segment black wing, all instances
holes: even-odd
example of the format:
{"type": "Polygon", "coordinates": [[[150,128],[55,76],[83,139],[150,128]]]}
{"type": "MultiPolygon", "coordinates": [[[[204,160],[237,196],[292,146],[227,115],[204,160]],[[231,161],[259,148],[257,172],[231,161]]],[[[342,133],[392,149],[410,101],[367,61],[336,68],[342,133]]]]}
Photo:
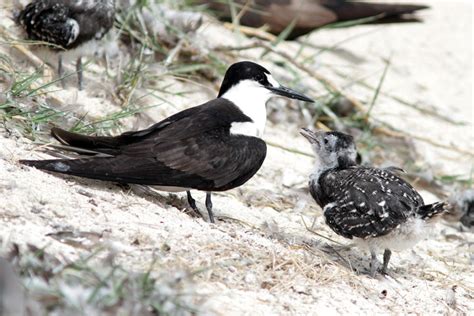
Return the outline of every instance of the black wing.
{"type": "Polygon", "coordinates": [[[423,200],[410,184],[388,171],[372,168],[354,167],[342,170],[338,170],[324,174],[320,181],[324,204],[324,215],[329,226],[337,233],[348,238],[357,237],[361,238],[381,236],[388,233],[397,226],[416,214],[417,210],[423,206],[423,200]]]}
{"type": "MultiPolygon", "coordinates": [[[[428,8],[428,6],[412,4],[398,4],[343,0],[256,0],[252,1],[244,0],[233,0],[239,9],[245,8],[242,12],[239,22],[243,25],[254,27],[260,27],[264,25],[268,26],[268,31],[274,34],[279,34],[294,22],[293,27],[285,39],[291,40],[310,32],[316,28],[321,27],[330,23],[341,21],[348,21],[371,17],[377,17],[377,21],[371,21],[372,23],[393,22],[401,22],[420,21],[415,17],[405,17],[404,14],[410,14],[416,11],[428,8]]],[[[231,20],[232,16],[230,8],[226,1],[218,0],[194,0],[194,2],[205,3],[212,10],[223,20],[231,20]]]]}
{"type": "Polygon", "coordinates": [[[260,139],[253,137],[230,135],[229,128],[233,121],[249,121],[250,119],[231,103],[224,99],[216,99],[203,105],[183,111],[145,130],[126,133],[116,137],[88,137],[67,132],[63,133],[59,129],[54,130],[55,135],[62,143],[95,151],[115,155],[111,157],[99,157],[71,160],[23,161],[21,162],[42,169],[90,178],[129,183],[183,187],[211,191],[227,190],[243,184],[257,172],[266,157],[266,144],[260,139]]]}

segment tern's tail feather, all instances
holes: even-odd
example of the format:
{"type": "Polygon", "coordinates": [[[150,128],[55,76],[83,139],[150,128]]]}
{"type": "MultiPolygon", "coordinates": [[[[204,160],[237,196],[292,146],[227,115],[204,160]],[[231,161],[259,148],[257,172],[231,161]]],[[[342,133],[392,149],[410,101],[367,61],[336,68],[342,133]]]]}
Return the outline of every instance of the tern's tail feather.
{"type": "Polygon", "coordinates": [[[91,158],[71,159],[31,160],[19,160],[20,163],[43,170],[82,177],[93,179],[118,182],[123,183],[140,183],[147,184],[149,179],[141,179],[140,173],[135,176],[134,172],[137,170],[121,170],[120,166],[125,165],[129,165],[130,161],[115,157],[95,157],[91,158]]]}
{"type": "Polygon", "coordinates": [[[20,160],[19,162],[25,165],[37,168],[38,169],[55,172],[97,179],[102,179],[106,173],[104,167],[108,165],[108,161],[114,158],[104,157],[98,158],[70,159],[33,160],[20,160]]]}
{"type": "Polygon", "coordinates": [[[421,216],[422,219],[427,220],[431,219],[444,212],[447,211],[447,203],[443,202],[438,202],[420,207],[417,211],[418,215],[421,216]]]}
{"type": "Polygon", "coordinates": [[[175,186],[179,181],[180,172],[166,167],[165,165],[159,163],[153,158],[144,158],[137,162],[137,157],[122,156],[116,157],[93,157],[77,159],[62,159],[40,160],[19,160],[20,163],[43,170],[82,177],[93,179],[123,183],[133,183],[153,185],[168,185],[175,186]],[[174,181],[178,176],[178,180],[174,181]]]}

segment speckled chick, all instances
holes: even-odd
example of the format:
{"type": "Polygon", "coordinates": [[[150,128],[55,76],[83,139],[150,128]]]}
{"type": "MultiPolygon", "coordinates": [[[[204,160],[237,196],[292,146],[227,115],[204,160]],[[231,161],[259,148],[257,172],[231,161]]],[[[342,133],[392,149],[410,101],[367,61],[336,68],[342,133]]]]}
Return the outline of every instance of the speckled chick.
{"type": "Polygon", "coordinates": [[[311,194],[318,204],[323,210],[326,222],[333,231],[344,237],[355,240],[357,244],[369,248],[371,255],[370,274],[375,277],[378,265],[377,252],[384,250],[382,273],[386,273],[392,250],[400,251],[411,247],[426,236],[432,218],[445,211],[445,204],[439,202],[425,206],[423,199],[413,187],[394,173],[394,168],[381,169],[361,166],[356,164],[357,151],[352,136],[339,132],[312,131],[307,129],[302,129],[301,133],[312,145],[316,159],[315,169],[310,176],[309,186],[311,194]]]}
{"type": "Polygon", "coordinates": [[[61,77],[62,73],[62,52],[74,50],[74,55],[78,55],[77,63],[76,65],[78,73],[79,88],[82,89],[82,69],[81,56],[93,54],[98,41],[112,28],[114,22],[115,12],[115,0],[35,0],[30,3],[17,15],[16,20],[19,25],[25,30],[28,39],[32,40],[41,41],[51,44],[51,51],[59,52],[58,68],[58,72],[61,77]]]}

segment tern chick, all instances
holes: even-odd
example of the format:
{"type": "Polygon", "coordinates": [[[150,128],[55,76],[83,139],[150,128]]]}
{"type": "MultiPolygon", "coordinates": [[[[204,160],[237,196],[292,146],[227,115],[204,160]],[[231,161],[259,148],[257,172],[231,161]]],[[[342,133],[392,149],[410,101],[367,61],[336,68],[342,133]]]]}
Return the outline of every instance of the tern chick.
{"type": "Polygon", "coordinates": [[[72,55],[78,55],[76,63],[76,67],[78,78],[78,86],[81,91],[82,87],[82,63],[81,56],[94,54],[97,43],[112,28],[115,14],[115,0],[35,0],[30,3],[17,15],[16,20],[18,24],[22,26],[29,40],[43,41],[50,44],[51,51],[58,53],[58,74],[61,78],[63,73],[62,58],[63,52],[67,51],[72,55]]]}
{"type": "Polygon", "coordinates": [[[318,204],[323,210],[326,222],[333,231],[344,237],[355,240],[357,244],[368,247],[371,254],[370,275],[375,276],[378,264],[377,253],[384,249],[382,273],[386,273],[392,250],[399,251],[409,248],[425,237],[433,218],[445,211],[445,203],[440,202],[426,205],[418,192],[408,183],[389,170],[370,167],[364,167],[356,164],[356,147],[352,136],[339,132],[312,131],[307,129],[302,129],[301,133],[311,144],[315,154],[316,162],[314,170],[310,176],[309,186],[311,194],[318,204]]]}

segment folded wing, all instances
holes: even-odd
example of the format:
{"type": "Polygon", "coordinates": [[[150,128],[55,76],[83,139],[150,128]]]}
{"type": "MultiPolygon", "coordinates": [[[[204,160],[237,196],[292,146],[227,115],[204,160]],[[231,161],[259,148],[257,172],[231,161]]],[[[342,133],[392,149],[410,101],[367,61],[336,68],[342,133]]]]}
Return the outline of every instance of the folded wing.
{"type": "Polygon", "coordinates": [[[420,195],[404,180],[385,170],[359,168],[338,171],[337,177],[327,177],[322,185],[323,189],[334,202],[325,206],[324,212],[328,225],[337,233],[347,238],[357,237],[361,238],[382,236],[388,233],[398,225],[407,221],[409,217],[415,216],[418,209],[423,206],[423,201],[420,195]],[[335,178],[339,179],[336,184],[335,178]]]}
{"type": "Polygon", "coordinates": [[[229,135],[231,120],[249,121],[247,117],[228,101],[224,99],[218,99],[211,102],[179,113],[142,131],[125,133],[116,137],[93,137],[80,135],[57,129],[53,129],[53,135],[64,144],[108,154],[114,157],[97,157],[68,160],[21,161],[25,164],[46,170],[90,178],[128,183],[184,187],[211,191],[226,190],[243,184],[258,171],[266,155],[266,144],[258,138],[252,137],[229,135]]]}

